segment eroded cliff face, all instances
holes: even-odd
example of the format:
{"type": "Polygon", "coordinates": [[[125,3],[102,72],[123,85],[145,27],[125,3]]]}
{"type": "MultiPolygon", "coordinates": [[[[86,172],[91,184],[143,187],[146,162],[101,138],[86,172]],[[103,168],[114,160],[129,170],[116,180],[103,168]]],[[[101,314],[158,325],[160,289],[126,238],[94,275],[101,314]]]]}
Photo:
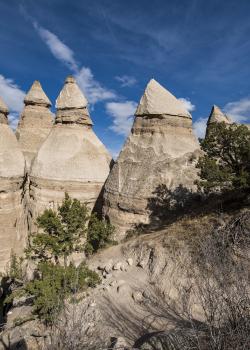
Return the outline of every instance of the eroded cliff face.
{"type": "Polygon", "coordinates": [[[24,212],[23,189],[25,170],[25,162],[24,157],[14,134],[8,124],[8,110],[3,101],[0,98],[0,204],[0,228],[0,272],[4,272],[12,252],[18,254],[22,254],[26,241],[26,235],[27,231],[25,214],[24,212]]]}
{"type": "Polygon", "coordinates": [[[49,135],[39,150],[32,167],[30,177],[30,206],[33,219],[46,208],[50,207],[56,209],[59,203],[61,203],[66,192],[72,197],[89,204],[90,210],[94,207],[101,194],[102,188],[110,170],[111,157],[105,147],[92,130],[92,122],[87,109],[87,101],[77,85],[73,77],[68,77],[56,103],[57,111],[55,123],[49,135]]]}
{"type": "Polygon", "coordinates": [[[24,100],[25,106],[20,116],[20,118],[16,132],[17,139],[19,140],[19,143],[25,157],[27,171],[29,171],[32,162],[44,140],[45,140],[49,133],[52,127],[54,119],[53,115],[49,109],[51,106],[51,102],[45,94],[39,81],[35,81],[31,87],[24,100]]]}
{"type": "Polygon", "coordinates": [[[151,211],[150,204],[153,197],[158,195],[157,191],[162,184],[170,191],[175,191],[182,188],[191,192],[195,189],[194,181],[197,176],[196,161],[200,153],[198,142],[192,131],[192,120],[190,115],[184,108],[181,102],[154,80],[151,80],[147,86],[137,109],[134,123],[130,134],[105,184],[103,215],[108,218],[117,228],[117,239],[123,238],[126,231],[136,224],[142,223],[146,224],[150,222],[151,211]]]}

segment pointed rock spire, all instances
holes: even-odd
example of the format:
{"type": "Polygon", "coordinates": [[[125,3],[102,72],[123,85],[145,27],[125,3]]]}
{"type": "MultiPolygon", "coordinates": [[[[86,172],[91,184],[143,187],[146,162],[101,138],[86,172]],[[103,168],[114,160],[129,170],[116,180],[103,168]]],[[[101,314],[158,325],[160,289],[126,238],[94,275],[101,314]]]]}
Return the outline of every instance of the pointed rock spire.
{"type": "Polygon", "coordinates": [[[30,89],[25,97],[24,101],[25,105],[40,105],[48,107],[52,106],[51,105],[51,103],[47,96],[43,90],[41,85],[39,81],[35,80],[37,81],[34,81],[30,89]]]}
{"type": "Polygon", "coordinates": [[[207,124],[208,125],[212,123],[217,123],[224,122],[228,124],[231,122],[229,118],[224,114],[218,106],[214,105],[213,106],[211,110],[210,115],[208,119],[207,124]]]}
{"type": "Polygon", "coordinates": [[[30,89],[24,99],[25,106],[20,116],[20,118],[16,132],[16,136],[19,141],[20,146],[24,154],[26,161],[27,170],[29,171],[32,162],[37,152],[41,145],[48,135],[53,125],[54,117],[49,108],[51,106],[51,102],[43,90],[41,85],[39,81],[34,81],[30,89]]]}
{"type": "Polygon", "coordinates": [[[164,114],[176,116],[181,116],[191,118],[191,116],[180,101],[173,95],[155,80],[151,79],[148,84],[140,101],[135,114],[136,116],[143,115],[162,115],[164,114]]]}
{"type": "Polygon", "coordinates": [[[56,107],[58,110],[69,109],[73,109],[71,108],[77,109],[86,108],[88,103],[88,102],[86,98],[80,89],[76,82],[75,78],[72,76],[68,76],[65,81],[65,82],[64,86],[59,95],[56,101],[56,107]]]}
{"type": "Polygon", "coordinates": [[[84,95],[77,84],[76,79],[72,76],[68,76],[65,81],[64,85],[56,101],[57,114],[56,115],[56,123],[64,123],[90,125],[88,126],[94,125],[89,115],[87,107],[88,102],[84,95]]]}
{"type": "Polygon", "coordinates": [[[9,113],[8,108],[1,97],[0,98],[0,124],[8,124],[8,117],[7,119],[8,113],[9,113]]]}
{"type": "MultiPolygon", "coordinates": [[[[63,200],[65,191],[74,198],[87,203],[92,211],[92,207],[99,208],[102,201],[102,189],[110,170],[111,158],[110,154],[91,128],[92,122],[89,116],[87,106],[87,101],[73,77],[68,77],[65,82],[64,86],[58,97],[56,102],[57,110],[55,123],[50,133],[40,148],[32,165],[30,177],[32,181],[30,188],[32,195],[32,215],[35,219],[39,213],[43,212],[45,207],[52,207],[56,208],[63,200]]],[[[34,222],[30,226],[33,230],[34,222]]]]}
{"type": "Polygon", "coordinates": [[[197,177],[196,160],[200,154],[198,141],[193,133],[191,117],[181,102],[154,80],[151,80],[147,86],[138,106],[132,129],[104,185],[104,194],[103,217],[108,218],[116,228],[116,241],[124,238],[125,232],[140,223],[148,224],[153,216],[154,206],[150,204],[152,199],[156,198],[157,194],[161,195],[161,188],[169,194],[173,193],[171,200],[176,201],[174,193],[180,193],[180,197],[184,198],[190,192],[195,189],[194,181],[197,177]]]}

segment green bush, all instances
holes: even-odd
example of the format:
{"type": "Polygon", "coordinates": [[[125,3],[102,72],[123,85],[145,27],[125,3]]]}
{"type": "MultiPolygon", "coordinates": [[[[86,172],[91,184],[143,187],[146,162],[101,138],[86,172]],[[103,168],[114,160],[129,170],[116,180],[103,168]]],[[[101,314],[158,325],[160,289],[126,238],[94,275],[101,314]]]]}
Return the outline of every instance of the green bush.
{"type": "Polygon", "coordinates": [[[37,218],[37,228],[43,231],[35,233],[30,236],[30,244],[26,252],[27,257],[38,261],[51,261],[58,264],[60,258],[63,258],[65,267],[67,264],[67,260],[70,255],[75,252],[83,251],[84,247],[82,240],[86,235],[87,229],[87,225],[89,218],[89,212],[87,206],[76,199],[71,199],[66,192],[65,198],[61,206],[60,205],[57,212],[50,209],[46,209],[43,214],[37,218]]]}
{"type": "Polygon", "coordinates": [[[44,262],[39,264],[40,278],[30,282],[25,286],[25,290],[28,295],[34,296],[34,312],[47,323],[52,322],[62,308],[65,299],[74,293],[82,291],[88,287],[95,287],[100,281],[99,276],[94,272],[88,269],[87,265],[82,264],[78,267],[71,265],[66,267],[58,265],[55,265],[49,262],[44,262]]]}
{"type": "MultiPolygon", "coordinates": [[[[79,200],[71,199],[68,194],[65,194],[65,198],[61,206],[59,206],[57,212],[47,208],[37,219],[38,232],[30,235],[29,246],[26,250],[26,258],[31,259],[36,263],[36,278],[22,286],[17,292],[23,295],[33,296],[34,313],[36,314],[47,323],[52,322],[61,310],[66,298],[70,301],[71,297],[89,287],[95,287],[100,281],[99,275],[92,271],[83,263],[77,267],[72,264],[68,265],[68,258],[74,253],[86,250],[87,253],[92,253],[111,244],[114,244],[113,237],[114,231],[114,227],[105,221],[101,221],[94,215],[89,216],[89,211],[86,204],[82,204],[79,200]],[[86,244],[83,243],[86,237],[86,244]]],[[[13,276],[19,276],[19,260],[13,255],[11,262],[9,275],[13,276]]],[[[16,294],[14,294],[8,298],[9,303],[16,294]]]]}
{"type": "Polygon", "coordinates": [[[204,189],[207,192],[218,190],[245,189],[250,187],[250,131],[246,126],[242,125],[232,124],[228,125],[224,123],[217,123],[214,125],[210,126],[209,132],[205,139],[201,141],[201,147],[205,154],[204,156],[200,158],[197,167],[200,168],[200,176],[201,180],[198,183],[199,187],[204,189]]]}
{"type": "Polygon", "coordinates": [[[96,216],[97,215],[92,215],[89,223],[87,237],[87,241],[85,245],[85,253],[88,254],[92,254],[94,253],[99,249],[112,245],[117,243],[113,239],[115,228],[110,224],[106,221],[99,220],[96,216]]]}
{"type": "Polygon", "coordinates": [[[7,272],[6,275],[12,279],[15,280],[23,281],[24,277],[24,273],[23,264],[24,258],[22,257],[17,257],[17,255],[15,253],[11,252],[9,267],[7,272]]]}

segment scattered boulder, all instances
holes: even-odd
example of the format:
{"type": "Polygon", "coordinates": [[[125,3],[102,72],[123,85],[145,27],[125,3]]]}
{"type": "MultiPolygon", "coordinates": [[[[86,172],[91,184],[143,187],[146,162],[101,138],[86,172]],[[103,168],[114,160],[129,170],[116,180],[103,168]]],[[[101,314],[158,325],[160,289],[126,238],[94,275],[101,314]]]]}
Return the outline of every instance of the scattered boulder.
{"type": "Polygon", "coordinates": [[[132,296],[133,300],[137,303],[141,303],[143,300],[143,296],[142,292],[138,291],[134,291],[132,294],[132,296]]]}
{"type": "Polygon", "coordinates": [[[128,258],[127,260],[127,264],[130,266],[134,265],[133,264],[133,259],[132,258],[128,258]]]}
{"type": "Polygon", "coordinates": [[[107,264],[106,263],[104,269],[107,274],[109,274],[112,270],[113,264],[113,260],[111,260],[113,259],[109,260],[107,264]]]}
{"type": "Polygon", "coordinates": [[[117,271],[118,270],[123,270],[123,263],[121,262],[117,262],[117,263],[113,265],[113,270],[117,271]]]}
{"type": "Polygon", "coordinates": [[[115,338],[116,337],[112,338],[111,339],[111,349],[122,350],[128,349],[129,348],[127,343],[123,337],[119,337],[115,338]]]}
{"type": "Polygon", "coordinates": [[[110,282],[109,285],[110,286],[112,287],[116,285],[114,284],[117,284],[117,281],[114,280],[110,282]]]}

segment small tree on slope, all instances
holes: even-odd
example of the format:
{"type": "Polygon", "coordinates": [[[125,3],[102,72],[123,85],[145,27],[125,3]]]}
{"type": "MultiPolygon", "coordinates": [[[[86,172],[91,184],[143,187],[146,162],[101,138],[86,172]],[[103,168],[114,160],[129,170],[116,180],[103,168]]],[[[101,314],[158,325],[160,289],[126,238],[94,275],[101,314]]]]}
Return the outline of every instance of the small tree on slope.
{"type": "Polygon", "coordinates": [[[76,199],[71,199],[66,192],[65,198],[61,206],[60,205],[57,212],[47,208],[37,219],[37,227],[44,232],[32,233],[29,247],[26,251],[28,257],[40,261],[50,261],[59,264],[59,259],[63,258],[64,262],[64,266],[67,266],[67,260],[70,255],[75,252],[83,251],[83,245],[82,240],[86,234],[87,230],[87,223],[89,219],[89,215],[87,206],[76,199]]]}
{"type": "Polygon", "coordinates": [[[199,187],[203,188],[207,192],[218,190],[246,189],[250,187],[250,131],[246,126],[234,124],[227,125],[223,122],[210,126],[209,133],[204,140],[201,140],[201,147],[205,154],[204,156],[200,158],[197,167],[200,168],[200,176],[201,180],[198,183],[199,187]]]}

